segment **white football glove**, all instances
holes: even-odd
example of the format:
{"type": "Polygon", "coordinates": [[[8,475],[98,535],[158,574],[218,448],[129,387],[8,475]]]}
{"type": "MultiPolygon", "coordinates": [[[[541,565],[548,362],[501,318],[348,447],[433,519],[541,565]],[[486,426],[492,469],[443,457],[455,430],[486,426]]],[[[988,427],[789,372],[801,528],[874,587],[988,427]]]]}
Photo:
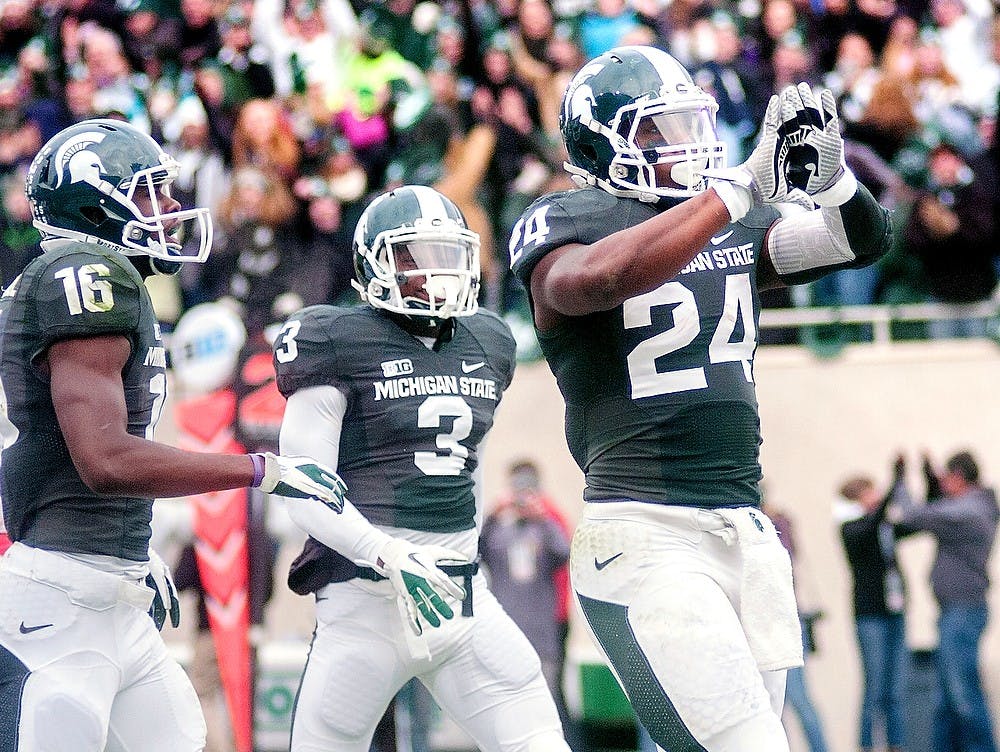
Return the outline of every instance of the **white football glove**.
{"type": "Polygon", "coordinates": [[[422,634],[421,616],[433,627],[441,626],[441,617],[447,620],[453,618],[454,611],[444,598],[443,593],[457,600],[464,600],[465,590],[437,567],[438,562],[468,562],[467,558],[456,551],[437,545],[418,545],[399,538],[392,538],[379,553],[375,568],[389,580],[397,593],[397,603],[401,604],[400,610],[416,635],[422,634]]]}
{"type": "Polygon", "coordinates": [[[737,167],[702,171],[702,175],[723,183],[710,183],[726,204],[734,221],[742,216],[758,201],[769,203],[785,202],[790,192],[798,188],[819,204],[838,203],[853,194],[854,183],[853,174],[828,202],[824,194],[840,182],[847,173],[844,160],[844,149],[834,97],[830,90],[822,90],[818,101],[807,82],[789,86],[770,98],[761,127],[757,145],[747,160],[737,167]],[[746,203],[747,193],[734,186],[740,186],[749,191],[750,205],[746,203]]]}
{"type": "Polygon", "coordinates": [[[822,90],[817,98],[807,82],[787,87],[780,94],[782,123],[778,130],[780,140],[777,155],[778,162],[789,189],[798,187],[811,197],[828,190],[845,174],[844,145],[840,130],[835,98],[829,89],[822,90]]]}
{"type": "Polygon", "coordinates": [[[149,549],[149,560],[148,564],[149,572],[144,583],[155,592],[149,611],[149,614],[158,630],[162,630],[168,613],[172,627],[177,628],[180,622],[180,605],[176,594],[176,590],[169,567],[153,549],[149,549]]]}
{"type": "Polygon", "coordinates": [[[709,186],[714,188],[729,210],[733,222],[738,220],[760,201],[771,203],[783,201],[788,191],[788,186],[779,168],[777,156],[780,141],[779,134],[782,108],[779,96],[773,95],[769,101],[760,130],[757,144],[747,160],[737,167],[702,170],[698,173],[709,180],[709,186]]]}
{"type": "Polygon", "coordinates": [[[307,457],[295,456],[278,456],[271,453],[264,453],[265,467],[264,474],[259,487],[262,491],[290,498],[311,498],[319,500],[339,514],[343,510],[347,489],[346,485],[335,471],[307,457]]]}

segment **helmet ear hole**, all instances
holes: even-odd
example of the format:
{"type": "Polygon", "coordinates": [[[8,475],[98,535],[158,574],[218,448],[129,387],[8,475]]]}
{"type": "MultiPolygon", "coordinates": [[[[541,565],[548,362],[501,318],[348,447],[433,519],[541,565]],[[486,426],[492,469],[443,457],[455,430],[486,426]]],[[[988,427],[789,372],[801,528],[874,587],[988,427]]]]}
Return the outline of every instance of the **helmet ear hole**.
{"type": "Polygon", "coordinates": [[[95,206],[85,206],[80,208],[80,214],[93,225],[96,227],[100,226],[107,218],[107,214],[102,208],[95,206]]]}

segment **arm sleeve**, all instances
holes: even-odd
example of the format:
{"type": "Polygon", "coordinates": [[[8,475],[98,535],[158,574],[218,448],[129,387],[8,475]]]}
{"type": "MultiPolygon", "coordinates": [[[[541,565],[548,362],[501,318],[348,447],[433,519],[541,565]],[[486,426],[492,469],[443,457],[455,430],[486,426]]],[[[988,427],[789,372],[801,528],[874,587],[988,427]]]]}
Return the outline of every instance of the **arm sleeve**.
{"type": "MultiPolygon", "coordinates": [[[[310,456],[336,470],[338,464],[340,435],[347,408],[347,400],[344,393],[332,386],[316,386],[297,391],[288,398],[279,437],[281,454],[310,456]]],[[[391,537],[376,528],[348,501],[339,515],[324,504],[303,503],[298,500],[288,500],[287,505],[289,515],[295,524],[321,543],[358,563],[375,563],[380,550],[388,543],[391,537]]]]}
{"type": "Polygon", "coordinates": [[[888,210],[881,206],[863,185],[859,184],[854,196],[842,205],[821,207],[815,210],[788,216],[779,221],[768,235],[767,250],[780,279],[786,284],[800,284],[814,281],[835,270],[868,266],[886,254],[891,246],[892,236],[892,222],[888,210]]]}
{"type": "Polygon", "coordinates": [[[974,518],[971,508],[967,505],[950,503],[946,504],[938,504],[915,505],[904,517],[902,521],[903,526],[909,525],[938,535],[946,535],[957,527],[970,525],[974,518]]]}

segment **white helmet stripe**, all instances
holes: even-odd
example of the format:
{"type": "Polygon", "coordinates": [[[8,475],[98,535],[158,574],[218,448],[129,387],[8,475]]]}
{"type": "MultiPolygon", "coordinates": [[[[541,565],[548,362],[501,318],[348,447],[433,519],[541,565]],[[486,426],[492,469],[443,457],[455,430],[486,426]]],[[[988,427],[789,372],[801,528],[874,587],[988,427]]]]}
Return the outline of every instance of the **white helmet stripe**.
{"type": "Polygon", "coordinates": [[[668,54],[656,48],[637,47],[632,48],[644,56],[653,67],[660,78],[662,82],[688,81],[692,80],[689,72],[681,63],[668,54]]]}
{"type": "Polygon", "coordinates": [[[414,185],[411,188],[418,202],[420,210],[420,216],[425,220],[435,220],[456,219],[449,215],[446,204],[442,199],[442,195],[432,188],[414,185]]]}

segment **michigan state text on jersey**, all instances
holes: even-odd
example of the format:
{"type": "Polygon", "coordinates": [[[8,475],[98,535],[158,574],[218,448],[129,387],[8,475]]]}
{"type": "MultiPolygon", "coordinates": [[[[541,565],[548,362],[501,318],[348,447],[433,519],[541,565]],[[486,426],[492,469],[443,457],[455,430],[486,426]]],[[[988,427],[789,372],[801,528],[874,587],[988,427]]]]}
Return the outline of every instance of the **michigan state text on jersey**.
{"type": "Polygon", "coordinates": [[[566,167],[581,189],[542,197],[529,207],[514,226],[509,245],[512,268],[527,290],[539,342],[566,402],[566,434],[571,452],[585,475],[585,508],[571,544],[571,580],[589,628],[643,724],[660,748],[698,752],[780,752],[789,748],[781,722],[786,669],[802,663],[802,645],[788,556],[760,505],[758,449],[761,441],[753,371],[759,310],[758,289],[814,280],[831,271],[869,264],[889,248],[889,217],[846,167],[832,94],[815,95],[807,84],[789,87],[770,98],[754,149],[743,163],[732,167],[714,125],[718,105],[668,53],[639,46],[616,48],[582,66],[564,94],[560,124],[569,159],[566,167]]]}
{"type": "Polygon", "coordinates": [[[425,531],[450,532],[473,529],[476,510],[472,479],[479,462],[477,450],[493,421],[494,412],[514,373],[513,343],[506,325],[494,314],[485,311],[457,320],[451,340],[435,351],[418,342],[383,311],[371,307],[345,308],[319,306],[304,309],[286,322],[275,341],[275,358],[279,388],[286,396],[315,385],[333,385],[346,395],[348,404],[340,440],[338,471],[349,487],[352,503],[373,523],[425,531]]]}
{"type": "Polygon", "coordinates": [[[296,704],[291,749],[296,752],[322,748],[339,752],[365,752],[377,724],[396,692],[409,680],[418,680],[484,752],[526,750],[567,751],[558,715],[534,648],[490,592],[476,560],[481,521],[478,457],[498,404],[514,373],[515,342],[506,324],[493,313],[478,310],[479,241],[452,200],[425,186],[404,186],[378,196],[363,212],[354,234],[355,286],[366,305],[358,308],[310,307],[289,318],[273,344],[278,386],[288,397],[280,438],[282,448],[314,449],[349,480],[353,507],[379,528],[405,541],[385,546],[367,531],[329,530],[321,520],[295,510],[291,518],[311,536],[288,576],[294,591],[315,594],[317,627],[296,704]],[[409,567],[402,580],[421,605],[419,614],[404,601],[393,603],[386,577],[395,578],[392,561],[409,567]],[[452,610],[442,582],[420,584],[414,576],[438,572],[462,581],[460,604],[452,610]]]}
{"type": "MultiPolygon", "coordinates": [[[[716,235],[676,278],[613,309],[565,319],[554,330],[538,332],[539,341],[566,401],[566,435],[572,455],[587,475],[586,500],[637,498],[669,504],[725,507],[759,503],[759,421],[752,377],[759,309],[755,263],[768,228],[779,214],[765,206],[716,235]]],[[[656,206],[611,195],[600,189],[584,189],[546,196],[526,210],[511,239],[513,271],[528,284],[533,267],[549,251],[573,243],[589,244],[657,215],[656,206]]]]}

